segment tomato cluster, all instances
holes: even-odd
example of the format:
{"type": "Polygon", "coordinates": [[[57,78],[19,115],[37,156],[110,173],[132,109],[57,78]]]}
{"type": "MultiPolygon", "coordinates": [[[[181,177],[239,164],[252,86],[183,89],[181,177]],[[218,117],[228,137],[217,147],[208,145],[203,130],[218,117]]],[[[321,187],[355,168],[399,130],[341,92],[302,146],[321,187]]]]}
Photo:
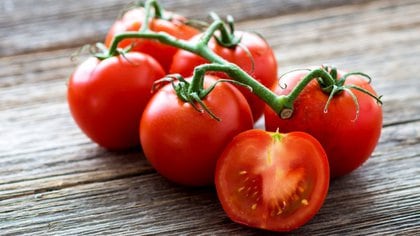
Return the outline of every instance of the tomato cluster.
{"type": "Polygon", "coordinates": [[[290,73],[278,80],[277,71],[278,66],[272,49],[262,37],[253,33],[238,31],[227,31],[220,22],[208,26],[217,30],[203,32],[187,24],[188,19],[176,14],[162,10],[155,0],[149,0],[144,8],[128,10],[111,28],[105,40],[106,52],[90,58],[77,67],[68,82],[68,102],[72,116],[83,132],[92,140],[106,149],[118,150],[141,146],[145,156],[152,166],[164,177],[179,184],[192,186],[215,185],[222,207],[233,221],[253,227],[276,231],[289,231],[301,226],[311,219],[322,206],[327,194],[330,178],[345,175],[358,167],[370,156],[378,141],[382,124],[382,110],[375,92],[369,83],[370,78],[361,73],[346,73],[330,67],[321,67],[311,70],[290,73]],[[254,129],[254,122],[264,114],[266,130],[254,129]],[[283,109],[277,110],[272,107],[272,99],[283,109]],[[290,111],[285,117],[283,111],[290,111]]]}

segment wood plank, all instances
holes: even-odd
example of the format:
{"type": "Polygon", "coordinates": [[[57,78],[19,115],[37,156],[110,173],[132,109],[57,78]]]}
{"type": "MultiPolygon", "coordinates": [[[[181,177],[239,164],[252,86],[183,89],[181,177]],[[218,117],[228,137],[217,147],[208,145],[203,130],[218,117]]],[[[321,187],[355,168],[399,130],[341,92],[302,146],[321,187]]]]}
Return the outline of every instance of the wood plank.
{"type": "MultiPolygon", "coordinates": [[[[2,233],[19,234],[35,232],[67,234],[96,233],[141,233],[176,234],[184,232],[193,232],[254,234],[259,232],[230,222],[221,209],[213,189],[209,188],[185,188],[172,184],[155,173],[150,173],[137,176],[65,186],[47,191],[0,200],[0,229],[2,233]]],[[[420,160],[419,148],[410,144],[420,142],[420,122],[390,126],[384,129],[378,149],[365,165],[348,176],[333,181],[325,204],[315,219],[294,233],[317,235],[371,232],[385,234],[406,233],[415,233],[418,226],[420,207],[418,200],[420,196],[420,181],[417,177],[420,172],[420,168],[417,164],[420,160]],[[393,186],[392,191],[388,186],[393,186]]]]}
{"type": "MultiPolygon", "coordinates": [[[[108,0],[84,1],[83,2],[66,0],[57,1],[41,0],[5,0],[0,3],[0,28],[5,34],[0,34],[0,56],[26,53],[36,51],[45,51],[87,44],[103,40],[108,29],[125,5],[128,5],[131,1],[108,0]]],[[[194,1],[182,0],[178,1],[162,0],[162,5],[168,9],[196,19],[206,19],[209,11],[216,11],[222,16],[229,14],[233,15],[237,20],[265,17],[316,8],[320,8],[362,2],[361,0],[353,0],[349,1],[341,0],[330,1],[324,0],[309,1],[301,0],[285,0],[280,3],[274,0],[266,1],[251,0],[203,1],[194,1]]]]}

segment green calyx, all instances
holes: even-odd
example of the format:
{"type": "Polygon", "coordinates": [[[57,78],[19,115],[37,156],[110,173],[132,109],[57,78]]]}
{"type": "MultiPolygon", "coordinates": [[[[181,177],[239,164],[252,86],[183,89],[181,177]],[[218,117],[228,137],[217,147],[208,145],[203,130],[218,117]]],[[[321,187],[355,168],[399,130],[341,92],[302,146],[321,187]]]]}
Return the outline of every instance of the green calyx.
{"type": "Polygon", "coordinates": [[[202,100],[215,88],[216,84],[214,84],[210,87],[206,89],[202,87],[204,82],[203,79],[190,82],[184,79],[181,75],[177,74],[170,74],[154,83],[152,91],[154,90],[163,83],[167,83],[170,82],[177,96],[181,101],[189,103],[195,110],[201,113],[205,112],[211,116],[214,120],[220,121],[220,118],[215,115],[207,106],[202,100]],[[197,83],[201,85],[201,86],[194,89],[195,86],[191,84],[193,83],[197,83]]]}
{"type": "MultiPolygon", "coordinates": [[[[356,112],[355,121],[358,117],[359,113],[359,103],[357,98],[351,89],[357,90],[373,98],[380,104],[382,105],[381,96],[377,96],[369,91],[359,86],[351,84],[345,84],[346,80],[349,76],[356,75],[362,76],[368,80],[368,84],[372,80],[369,76],[361,72],[353,72],[347,73],[342,76],[338,79],[338,73],[336,67],[323,66],[315,69],[298,69],[301,70],[305,70],[309,71],[308,73],[301,81],[286,97],[284,105],[284,108],[280,111],[279,116],[283,119],[287,119],[292,117],[293,113],[293,104],[294,102],[302,91],[312,80],[316,79],[319,85],[323,92],[329,95],[329,96],[324,108],[324,112],[327,113],[328,112],[328,108],[332,100],[336,96],[343,92],[347,92],[351,96],[356,107],[356,112]]],[[[298,70],[294,70],[287,73],[293,72],[298,70]]]]}
{"type": "Polygon", "coordinates": [[[371,81],[371,77],[366,74],[361,72],[352,72],[344,74],[342,77],[338,78],[337,68],[333,67],[327,66],[322,66],[322,69],[329,73],[333,80],[324,81],[320,78],[316,78],[318,82],[321,87],[322,91],[329,95],[327,102],[324,108],[324,113],[328,113],[328,108],[330,103],[335,96],[343,92],[347,92],[351,96],[356,107],[356,115],[354,120],[358,119],[359,113],[359,104],[358,100],[356,96],[351,89],[357,90],[375,99],[378,103],[382,105],[381,96],[377,96],[369,91],[359,86],[351,84],[345,84],[346,80],[349,76],[356,75],[366,78],[368,83],[372,82],[371,81]]]}
{"type": "Polygon", "coordinates": [[[135,45],[129,45],[128,47],[124,48],[116,48],[114,52],[111,54],[109,49],[102,43],[97,43],[95,46],[98,52],[92,54],[94,56],[100,60],[104,60],[111,57],[120,55],[124,57],[125,59],[125,55],[129,52],[130,52],[132,48],[135,45]]]}
{"type": "Polygon", "coordinates": [[[227,82],[231,83],[240,84],[239,82],[233,80],[225,79],[220,79],[215,82],[210,86],[208,88],[204,88],[204,76],[194,76],[191,82],[188,81],[179,74],[173,74],[165,76],[166,77],[155,82],[153,86],[152,91],[156,90],[162,83],[171,83],[172,86],[177,96],[181,101],[189,103],[195,110],[201,113],[207,113],[209,116],[217,121],[222,121],[217,115],[213,113],[209,107],[205,104],[203,100],[212,92],[218,83],[227,82]]]}

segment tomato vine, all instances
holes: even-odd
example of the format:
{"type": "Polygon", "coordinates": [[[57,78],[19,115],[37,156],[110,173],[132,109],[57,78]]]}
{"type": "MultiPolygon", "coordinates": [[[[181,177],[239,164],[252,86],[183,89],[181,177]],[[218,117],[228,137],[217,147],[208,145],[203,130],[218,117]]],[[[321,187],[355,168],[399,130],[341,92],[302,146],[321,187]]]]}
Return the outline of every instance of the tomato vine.
{"type": "Polygon", "coordinates": [[[143,8],[129,10],[111,27],[104,44],[95,44],[99,52],[77,68],[70,78],[68,85],[68,101],[71,113],[79,127],[95,142],[108,149],[125,149],[141,145],[145,157],[160,174],[179,184],[194,186],[214,184],[223,207],[232,220],[254,227],[277,231],[289,231],[306,223],[321,207],[328,191],[330,177],[337,177],[349,173],[361,165],[371,154],[378,141],[382,125],[382,101],[370,85],[371,77],[361,72],[342,72],[331,66],[325,66],[288,72],[280,77],[278,86],[274,87],[277,77],[277,63],[273,50],[261,36],[247,32],[235,32],[233,19],[230,15],[224,22],[216,13],[209,13],[212,20],[202,32],[186,24],[187,18],[164,10],[157,0],[146,0],[143,8]],[[263,113],[265,130],[252,130],[256,121],[263,113]],[[249,89],[256,97],[241,87],[249,89]]]}
{"type": "MultiPolygon", "coordinates": [[[[122,40],[131,38],[153,39],[165,44],[194,53],[208,60],[211,64],[197,67],[194,71],[193,80],[202,80],[203,72],[214,71],[224,72],[236,81],[249,87],[253,93],[260,98],[283,119],[289,119],[293,114],[293,103],[302,91],[312,80],[317,79],[324,92],[330,95],[330,98],[344,90],[349,91],[350,87],[361,91],[374,98],[381,104],[380,98],[356,86],[342,86],[346,77],[356,74],[370,78],[366,75],[359,72],[352,72],[347,74],[340,78],[336,78],[334,75],[335,68],[323,67],[311,70],[298,85],[292,91],[289,95],[277,95],[239,67],[239,66],[224,59],[212,51],[208,46],[210,39],[215,36],[218,30],[224,37],[218,41],[228,38],[228,30],[225,22],[220,19],[215,13],[212,13],[213,22],[207,28],[199,41],[194,43],[186,40],[179,39],[164,32],[155,32],[149,29],[148,22],[153,17],[163,17],[163,11],[157,0],[147,0],[145,7],[146,12],[143,26],[139,31],[128,31],[115,35],[109,49],[95,55],[99,59],[105,59],[117,55],[123,51],[118,49],[118,45],[122,40]]],[[[202,86],[193,86],[187,91],[191,93],[202,93],[202,86]]],[[[229,18],[229,27],[233,32],[233,23],[231,18],[229,18]]],[[[236,43],[240,38],[231,39],[229,44],[236,43]]],[[[195,102],[201,103],[202,97],[196,97],[195,102]]],[[[209,110],[206,110],[211,116],[215,118],[209,110]]],[[[357,100],[354,101],[357,107],[357,100]]]]}

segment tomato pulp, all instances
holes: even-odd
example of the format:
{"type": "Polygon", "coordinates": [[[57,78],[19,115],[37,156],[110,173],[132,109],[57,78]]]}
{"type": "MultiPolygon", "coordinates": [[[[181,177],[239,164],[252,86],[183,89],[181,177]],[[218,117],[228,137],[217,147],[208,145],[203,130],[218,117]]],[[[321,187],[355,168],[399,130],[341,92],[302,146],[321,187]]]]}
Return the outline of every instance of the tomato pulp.
{"type": "Polygon", "coordinates": [[[296,132],[285,134],[267,132],[262,130],[250,130],[237,135],[225,149],[217,163],[215,178],[216,189],[223,208],[229,217],[234,221],[248,226],[275,231],[289,231],[300,227],[312,218],[322,206],[327,194],[329,183],[329,169],[327,157],[322,147],[316,139],[306,133],[296,132]]]}

